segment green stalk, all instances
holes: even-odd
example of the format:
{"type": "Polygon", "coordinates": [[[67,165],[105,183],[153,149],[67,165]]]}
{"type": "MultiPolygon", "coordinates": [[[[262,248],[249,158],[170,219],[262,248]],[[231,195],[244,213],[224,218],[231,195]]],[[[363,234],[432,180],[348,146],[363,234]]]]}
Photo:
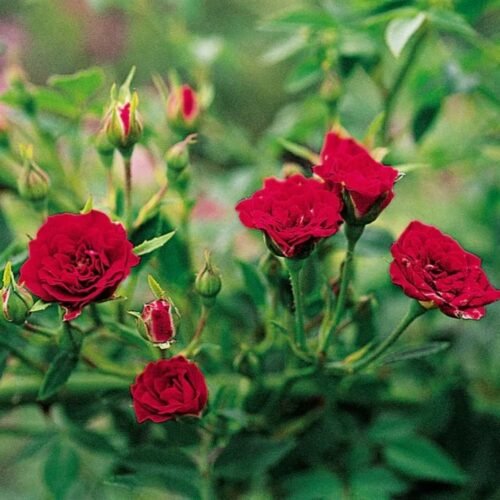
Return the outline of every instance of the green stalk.
{"type": "Polygon", "coordinates": [[[285,263],[289,273],[295,305],[295,343],[298,349],[307,352],[307,348],[305,335],[304,324],[303,298],[302,291],[302,275],[303,261],[296,259],[285,259],[285,263]]]}
{"type": "Polygon", "coordinates": [[[327,317],[320,330],[318,353],[324,359],[331,337],[339,325],[344,313],[346,302],[349,284],[352,278],[355,247],[362,234],[364,229],[363,225],[358,226],[345,224],[345,232],[347,239],[347,249],[345,259],[343,265],[340,284],[340,288],[333,317],[331,321],[327,323],[327,317]]]}
{"type": "Polygon", "coordinates": [[[128,151],[124,151],[120,150],[123,160],[124,164],[125,182],[125,218],[127,231],[131,229],[133,220],[132,207],[132,179],[131,166],[132,150],[128,151]]]}
{"type": "Polygon", "coordinates": [[[414,300],[411,304],[407,313],[396,328],[376,347],[365,356],[358,360],[350,363],[346,363],[345,367],[349,373],[356,373],[370,365],[380,357],[388,348],[392,346],[401,335],[413,321],[427,311],[418,301],[414,300]]]}
{"type": "Polygon", "coordinates": [[[194,352],[199,345],[201,340],[201,336],[204,329],[206,325],[208,319],[210,308],[202,304],[201,314],[199,320],[192,338],[186,349],[182,352],[184,356],[188,357],[193,355],[194,352]]]}

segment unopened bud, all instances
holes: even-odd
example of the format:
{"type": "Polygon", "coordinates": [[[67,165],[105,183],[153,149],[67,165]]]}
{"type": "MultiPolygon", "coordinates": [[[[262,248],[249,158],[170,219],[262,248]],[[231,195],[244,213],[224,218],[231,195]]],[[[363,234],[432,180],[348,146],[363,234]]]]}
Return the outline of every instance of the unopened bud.
{"type": "Polygon", "coordinates": [[[189,162],[189,145],[196,141],[196,134],[192,134],[188,136],[183,140],[177,143],[170,147],[165,156],[166,161],[168,170],[177,174],[181,173],[188,166],[189,162]]]}
{"type": "Polygon", "coordinates": [[[32,159],[32,151],[31,147],[27,147],[23,150],[24,162],[24,169],[19,178],[18,179],[18,190],[21,197],[27,200],[35,202],[44,200],[47,196],[50,188],[50,179],[46,172],[39,167],[32,159]]]}
{"type": "Polygon", "coordinates": [[[195,281],[195,290],[202,298],[205,305],[209,307],[214,303],[216,297],[220,292],[222,285],[221,277],[219,272],[212,264],[209,252],[205,252],[205,262],[204,266],[198,274],[195,281]]]}
{"type": "Polygon", "coordinates": [[[182,133],[194,132],[197,128],[200,109],[196,92],[188,85],[183,85],[172,88],[167,100],[167,119],[171,128],[177,132],[182,133]]]}
{"type": "Polygon", "coordinates": [[[6,320],[18,324],[23,324],[26,319],[33,304],[33,298],[26,288],[17,284],[14,278],[10,262],[8,262],[4,269],[3,280],[3,287],[1,290],[2,306],[3,314],[6,320]]]}
{"type": "Polygon", "coordinates": [[[169,348],[174,341],[176,330],[173,315],[174,306],[167,300],[163,299],[157,299],[144,305],[143,310],[141,315],[137,317],[137,327],[140,334],[146,339],[155,344],[162,349],[169,348]]]}

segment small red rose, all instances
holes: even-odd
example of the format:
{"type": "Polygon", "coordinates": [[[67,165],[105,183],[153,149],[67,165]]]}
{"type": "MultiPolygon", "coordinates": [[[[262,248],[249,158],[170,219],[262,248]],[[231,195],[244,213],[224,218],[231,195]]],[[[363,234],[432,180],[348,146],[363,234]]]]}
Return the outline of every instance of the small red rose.
{"type": "Polygon", "coordinates": [[[112,222],[106,214],[94,210],[86,214],[60,214],[49,217],[39,230],[35,238],[29,244],[29,257],[20,269],[20,281],[34,294],[46,302],[57,302],[66,309],[64,320],[72,320],[80,315],[83,307],[93,302],[101,301],[111,298],[119,285],[130,273],[131,268],[139,263],[139,259],[133,252],[133,245],[128,241],[125,230],[121,224],[112,222]]]}
{"type": "Polygon", "coordinates": [[[456,318],[480,320],[485,314],[485,306],[500,299],[500,290],[493,288],[481,267],[481,261],[479,257],[464,250],[454,239],[435,228],[413,220],[390,249],[394,259],[390,266],[390,273],[393,283],[401,287],[405,294],[421,302],[438,308],[447,315],[456,318]]]}
{"type": "Polygon", "coordinates": [[[334,132],[330,132],[326,135],[321,154],[321,163],[313,168],[314,173],[321,177],[332,187],[341,193],[350,197],[354,210],[354,217],[359,219],[375,210],[374,219],[390,202],[394,196],[393,187],[398,175],[398,171],[391,167],[383,165],[372,158],[367,150],[351,138],[345,138],[334,132]]]}
{"type": "Polygon", "coordinates": [[[131,393],[133,400],[133,405],[138,423],[148,420],[158,423],[184,416],[200,417],[208,399],[208,391],[204,376],[196,364],[181,356],[149,363],[131,386],[131,393]]]}
{"type": "Polygon", "coordinates": [[[271,247],[276,254],[289,258],[304,258],[311,252],[316,242],[323,238],[329,237],[337,232],[342,221],[341,215],[342,203],[338,195],[328,189],[325,184],[317,180],[297,175],[281,180],[270,178],[265,180],[263,189],[257,191],[250,197],[239,202],[236,207],[241,222],[247,227],[263,231],[271,247]]]}

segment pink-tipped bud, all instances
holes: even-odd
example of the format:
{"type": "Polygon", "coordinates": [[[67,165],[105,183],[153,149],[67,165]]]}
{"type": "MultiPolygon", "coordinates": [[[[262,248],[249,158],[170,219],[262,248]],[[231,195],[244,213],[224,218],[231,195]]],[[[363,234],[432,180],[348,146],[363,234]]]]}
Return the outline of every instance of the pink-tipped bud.
{"type": "Polygon", "coordinates": [[[163,349],[169,348],[174,339],[176,332],[173,316],[173,305],[168,301],[164,299],[157,299],[144,305],[142,313],[138,320],[138,329],[141,335],[145,338],[163,349]]]}
{"type": "Polygon", "coordinates": [[[196,130],[200,111],[197,94],[190,86],[185,84],[179,87],[174,87],[169,94],[167,101],[167,119],[170,126],[176,131],[183,133],[192,132],[196,130]]]}

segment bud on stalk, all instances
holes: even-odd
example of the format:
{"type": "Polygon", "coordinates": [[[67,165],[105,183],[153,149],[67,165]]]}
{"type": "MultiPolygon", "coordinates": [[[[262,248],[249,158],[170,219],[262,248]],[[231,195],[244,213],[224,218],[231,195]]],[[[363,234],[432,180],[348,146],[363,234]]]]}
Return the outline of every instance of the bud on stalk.
{"type": "Polygon", "coordinates": [[[200,109],[196,92],[187,84],[180,86],[174,86],[168,96],[166,105],[167,119],[169,126],[175,131],[181,134],[192,132],[196,130],[199,121],[200,109]]]}
{"type": "Polygon", "coordinates": [[[170,302],[162,298],[145,304],[141,315],[137,317],[137,327],[140,334],[146,339],[155,344],[162,349],[168,349],[173,342],[176,332],[172,311],[174,308],[170,302]]]}
{"type": "Polygon", "coordinates": [[[33,152],[31,146],[27,146],[22,149],[22,153],[24,161],[23,171],[18,179],[18,192],[22,198],[34,202],[39,202],[45,200],[48,194],[50,187],[50,179],[46,172],[37,165],[33,160],[33,152]]]}
{"type": "Polygon", "coordinates": [[[2,307],[4,318],[8,321],[20,325],[24,323],[34,303],[33,298],[26,288],[17,284],[12,273],[11,263],[9,261],[5,267],[3,278],[3,288],[1,289],[2,307]]]}
{"type": "Polygon", "coordinates": [[[212,265],[210,254],[207,250],[205,254],[205,264],[198,274],[195,281],[195,290],[202,298],[203,302],[206,307],[210,307],[214,304],[216,296],[218,295],[221,289],[222,285],[221,277],[219,271],[212,265]]]}

